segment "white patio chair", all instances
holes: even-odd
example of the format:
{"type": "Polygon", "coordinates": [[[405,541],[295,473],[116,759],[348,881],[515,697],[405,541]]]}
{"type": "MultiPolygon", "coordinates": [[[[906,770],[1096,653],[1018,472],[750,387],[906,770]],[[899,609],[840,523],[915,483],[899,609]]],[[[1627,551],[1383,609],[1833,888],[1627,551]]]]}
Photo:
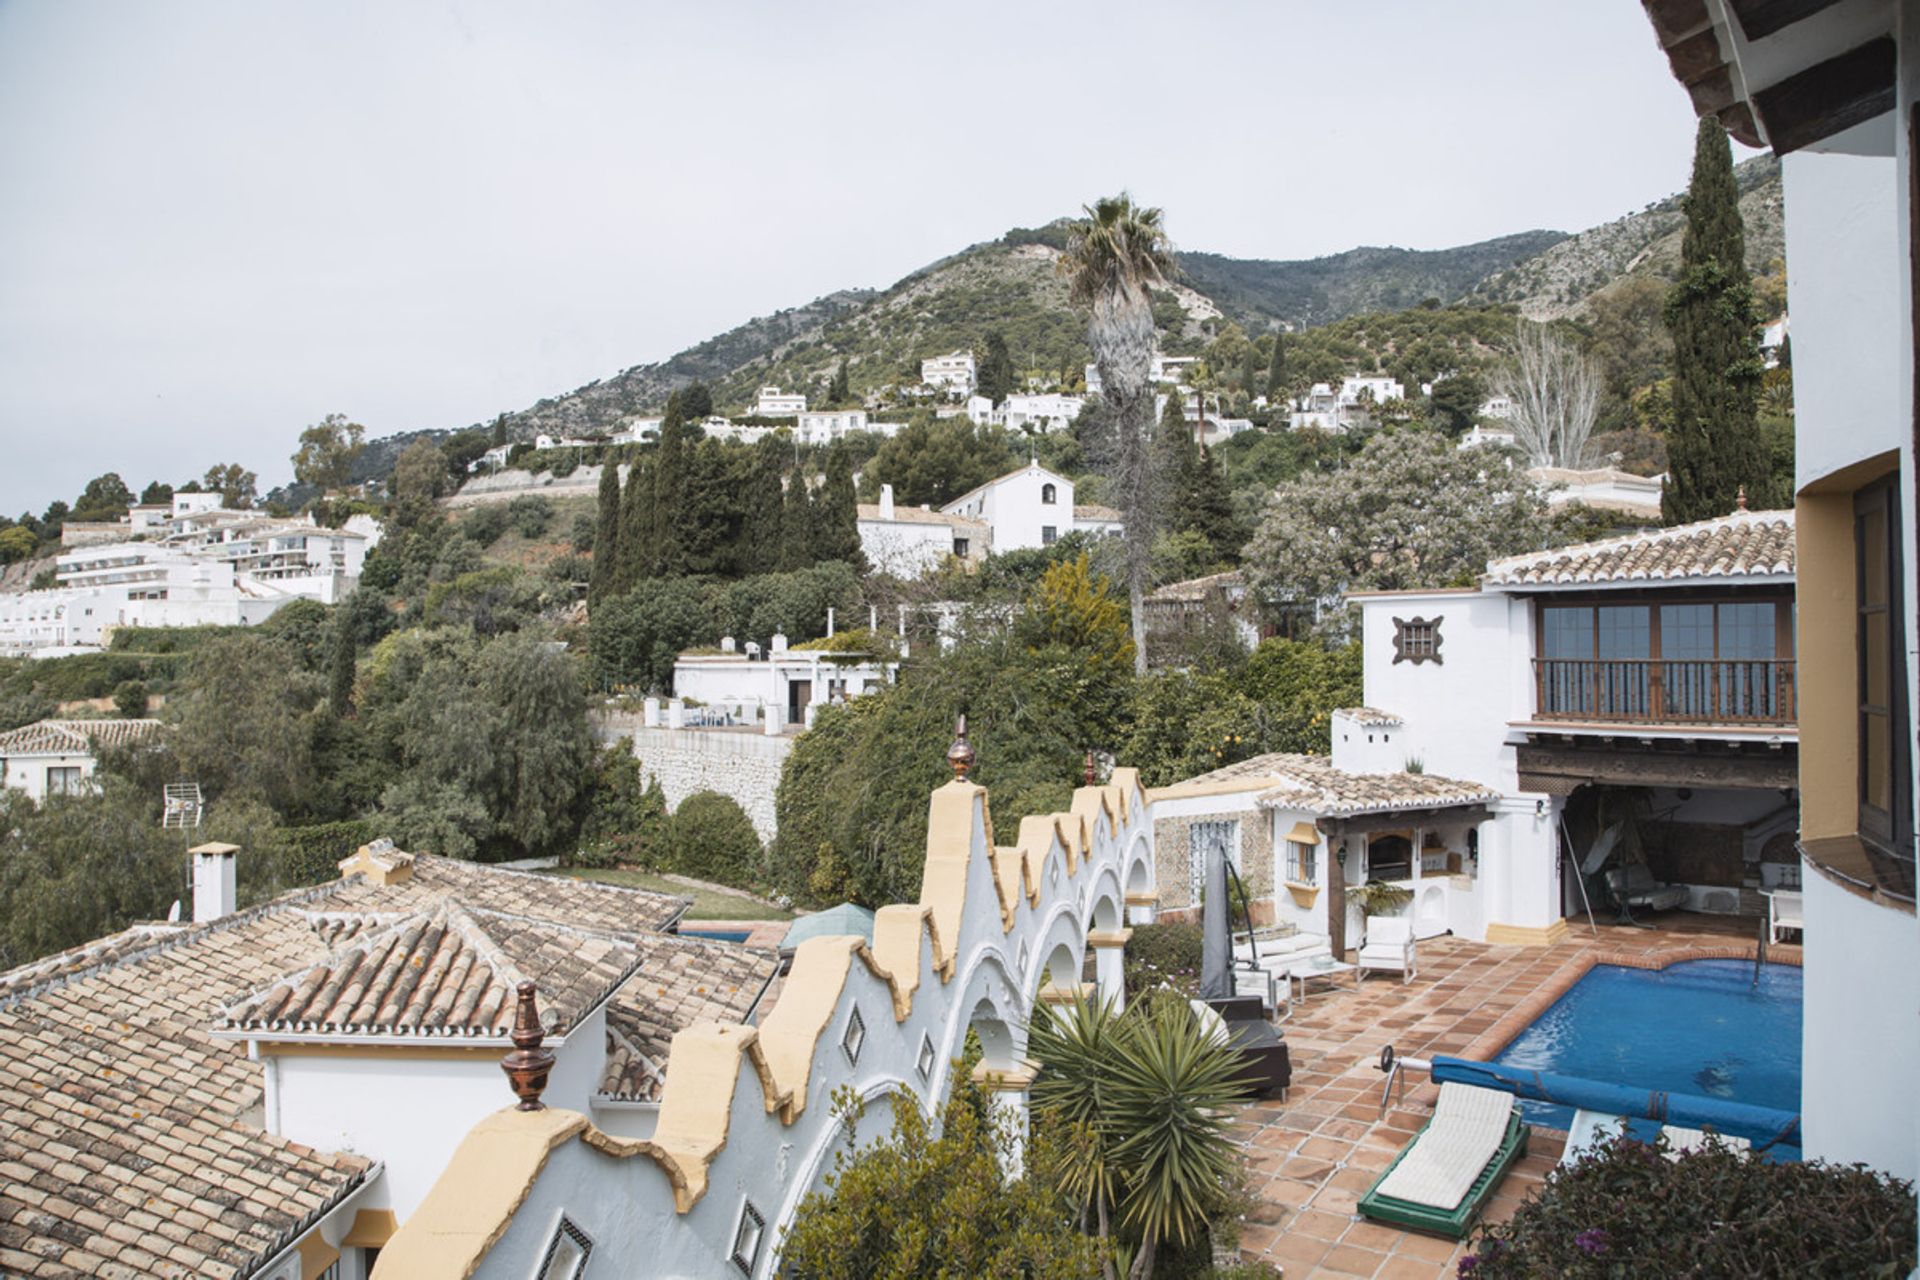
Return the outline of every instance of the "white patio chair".
{"type": "Polygon", "coordinates": [[[1368,920],[1366,941],[1358,952],[1357,961],[1363,979],[1366,970],[1392,971],[1401,973],[1403,983],[1416,976],[1416,949],[1411,918],[1406,916],[1374,916],[1368,920]]]}

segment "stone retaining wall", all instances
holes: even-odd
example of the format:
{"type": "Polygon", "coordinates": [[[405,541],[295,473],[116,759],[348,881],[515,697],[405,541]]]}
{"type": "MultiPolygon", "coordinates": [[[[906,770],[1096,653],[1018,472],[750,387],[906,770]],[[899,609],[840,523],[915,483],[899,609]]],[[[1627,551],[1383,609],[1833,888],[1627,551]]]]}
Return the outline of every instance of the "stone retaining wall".
{"type": "Polygon", "coordinates": [[[596,739],[605,744],[629,736],[645,777],[658,780],[671,813],[694,792],[710,790],[734,799],[743,809],[763,842],[771,841],[776,831],[775,796],[782,768],[795,740],[789,736],[770,736],[755,730],[688,728],[646,728],[637,714],[620,713],[595,716],[593,724],[596,739]]]}

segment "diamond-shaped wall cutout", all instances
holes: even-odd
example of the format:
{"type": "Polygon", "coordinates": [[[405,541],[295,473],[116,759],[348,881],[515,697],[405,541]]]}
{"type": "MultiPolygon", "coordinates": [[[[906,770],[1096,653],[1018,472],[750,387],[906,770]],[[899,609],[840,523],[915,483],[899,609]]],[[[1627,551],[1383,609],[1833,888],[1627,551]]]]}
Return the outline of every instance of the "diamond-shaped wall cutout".
{"type": "Polygon", "coordinates": [[[853,1011],[841,1040],[841,1045],[851,1065],[857,1066],[866,1033],[862,1017],[856,1005],[853,1011]]]}
{"type": "Polygon", "coordinates": [[[934,1047],[929,1037],[923,1034],[916,1065],[919,1074],[923,1080],[929,1080],[934,1063],[936,1055],[934,1047]]]}

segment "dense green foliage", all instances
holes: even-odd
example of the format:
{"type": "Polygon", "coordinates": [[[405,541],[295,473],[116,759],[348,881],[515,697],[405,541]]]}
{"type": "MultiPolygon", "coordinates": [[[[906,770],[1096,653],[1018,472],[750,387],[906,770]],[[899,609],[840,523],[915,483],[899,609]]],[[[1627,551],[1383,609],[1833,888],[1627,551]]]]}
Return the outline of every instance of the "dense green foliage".
{"type": "MultiPolygon", "coordinates": [[[[951,1094],[934,1124],[904,1091],[891,1100],[893,1123],[890,1136],[854,1153],[839,1151],[825,1191],[811,1193],[802,1203],[780,1247],[785,1272],[809,1280],[861,1277],[868,1280],[965,1280],[987,1276],[1037,1280],[1087,1280],[1100,1274],[1106,1251],[1099,1242],[1075,1231],[1068,1197],[1039,1178],[1006,1179],[1001,1165],[1017,1139],[985,1094],[956,1068],[951,1094]]],[[[835,1100],[846,1120],[849,1148],[863,1106],[849,1098],[835,1100]]]]}
{"type": "Polygon", "coordinates": [[[915,415],[901,431],[883,443],[862,476],[863,491],[868,500],[877,500],[881,484],[891,484],[897,504],[910,506],[927,505],[939,507],[1020,465],[1020,458],[1010,446],[1003,431],[989,427],[978,427],[963,417],[936,419],[925,413],[915,415]]]}
{"type": "Polygon", "coordinates": [[[1737,1276],[1907,1276],[1915,1266],[1917,1217],[1913,1184],[1858,1166],[1844,1167],[1816,1162],[1773,1163],[1714,1145],[1670,1159],[1665,1149],[1622,1136],[1609,1139],[1575,1164],[1555,1166],[1540,1189],[1506,1222],[1483,1226],[1458,1271],[1472,1280],[1519,1280],[1548,1275],[1578,1280],[1647,1275],[1698,1278],[1737,1276]]]}
{"type": "Polygon", "coordinates": [[[1727,135],[1717,120],[1707,116],[1700,121],[1692,181],[1685,201],[1687,228],[1682,250],[1682,271],[1667,301],[1666,319],[1673,338],[1673,430],[1667,447],[1672,473],[1663,495],[1663,511],[1670,524],[1722,516],[1735,509],[1737,491],[1744,485],[1752,496],[1766,483],[1767,474],[1754,444],[1757,434],[1757,404],[1762,371],[1751,280],[1745,260],[1744,234],[1727,135]]]}
{"type": "Polygon", "coordinates": [[[1204,942],[1199,924],[1179,921],[1167,921],[1134,927],[1124,952],[1124,982],[1127,1001],[1135,1001],[1151,990],[1164,984],[1188,996],[1197,994],[1204,942]]]}
{"type": "Polygon", "coordinates": [[[762,846],[748,816],[732,798],[710,791],[698,791],[684,799],[671,817],[669,831],[669,862],[672,869],[683,874],[740,888],[761,879],[762,846]]]}

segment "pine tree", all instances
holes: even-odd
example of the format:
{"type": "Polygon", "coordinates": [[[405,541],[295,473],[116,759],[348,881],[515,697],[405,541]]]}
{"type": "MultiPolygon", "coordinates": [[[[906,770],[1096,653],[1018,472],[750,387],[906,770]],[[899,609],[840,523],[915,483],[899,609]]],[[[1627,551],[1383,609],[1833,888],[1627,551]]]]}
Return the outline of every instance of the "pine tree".
{"type": "Polygon", "coordinates": [[[782,510],[782,524],[778,567],[781,572],[807,568],[812,562],[813,534],[812,503],[804,470],[797,467],[787,479],[782,510]]]}
{"type": "Polygon", "coordinates": [[[589,583],[589,599],[594,602],[606,595],[619,573],[622,494],[619,473],[619,450],[609,449],[604,461],[598,489],[592,562],[589,583]]]}
{"type": "Polygon", "coordinates": [[[1195,451],[1180,488],[1180,509],[1176,515],[1175,528],[1194,531],[1206,539],[1221,562],[1237,563],[1244,539],[1234,515],[1231,492],[1223,470],[1207,448],[1203,447],[1195,451]]]}
{"type": "Polygon", "coordinates": [[[1286,374],[1285,351],[1285,331],[1277,329],[1274,334],[1274,343],[1266,381],[1265,394],[1270,404],[1278,402],[1284,390],[1286,374]]]}
{"type": "Polygon", "coordinates": [[[844,561],[864,570],[865,564],[859,537],[857,503],[850,460],[845,446],[835,445],[828,453],[824,481],[813,512],[813,558],[815,562],[844,561]]]}
{"type": "Polygon", "coordinates": [[[1668,444],[1670,478],[1663,496],[1663,514],[1670,524],[1720,517],[1734,510],[1741,485],[1756,493],[1765,481],[1763,451],[1758,447],[1757,404],[1762,368],[1751,279],[1745,263],[1744,235],[1728,139],[1722,126],[1710,116],[1700,121],[1692,179],[1684,203],[1687,219],[1680,274],[1666,301],[1666,321],[1674,342],[1673,425],[1668,444]]]}
{"type": "Polygon", "coordinates": [[[1163,527],[1176,530],[1182,527],[1181,511],[1197,455],[1192,425],[1185,419],[1183,397],[1178,391],[1168,395],[1152,443],[1152,464],[1155,474],[1155,491],[1161,501],[1163,527]]]}
{"type": "Polygon", "coordinates": [[[497,417],[493,426],[492,445],[496,448],[506,445],[508,441],[507,415],[503,413],[497,417]]]}
{"type": "Polygon", "coordinates": [[[996,330],[986,334],[983,357],[976,370],[976,393],[991,400],[997,407],[1012,393],[1015,377],[1012,362],[1003,336],[996,330]]]}
{"type": "Polygon", "coordinates": [[[691,450],[685,423],[683,397],[677,392],[669,396],[655,453],[648,525],[651,535],[647,558],[648,576],[661,577],[680,576],[686,572],[685,523],[685,502],[691,450]]]}
{"type": "Polygon", "coordinates": [[[704,382],[695,380],[680,391],[681,405],[684,420],[689,423],[698,423],[713,415],[714,411],[710,388],[704,382]]]}
{"type": "Polygon", "coordinates": [[[769,435],[754,446],[742,501],[742,571],[750,575],[778,571],[781,559],[784,493],[782,483],[784,446],[780,440],[769,435]]]}
{"type": "Polygon", "coordinates": [[[829,385],[828,398],[829,404],[836,407],[844,406],[851,400],[849,366],[847,359],[843,356],[829,385]]]}

